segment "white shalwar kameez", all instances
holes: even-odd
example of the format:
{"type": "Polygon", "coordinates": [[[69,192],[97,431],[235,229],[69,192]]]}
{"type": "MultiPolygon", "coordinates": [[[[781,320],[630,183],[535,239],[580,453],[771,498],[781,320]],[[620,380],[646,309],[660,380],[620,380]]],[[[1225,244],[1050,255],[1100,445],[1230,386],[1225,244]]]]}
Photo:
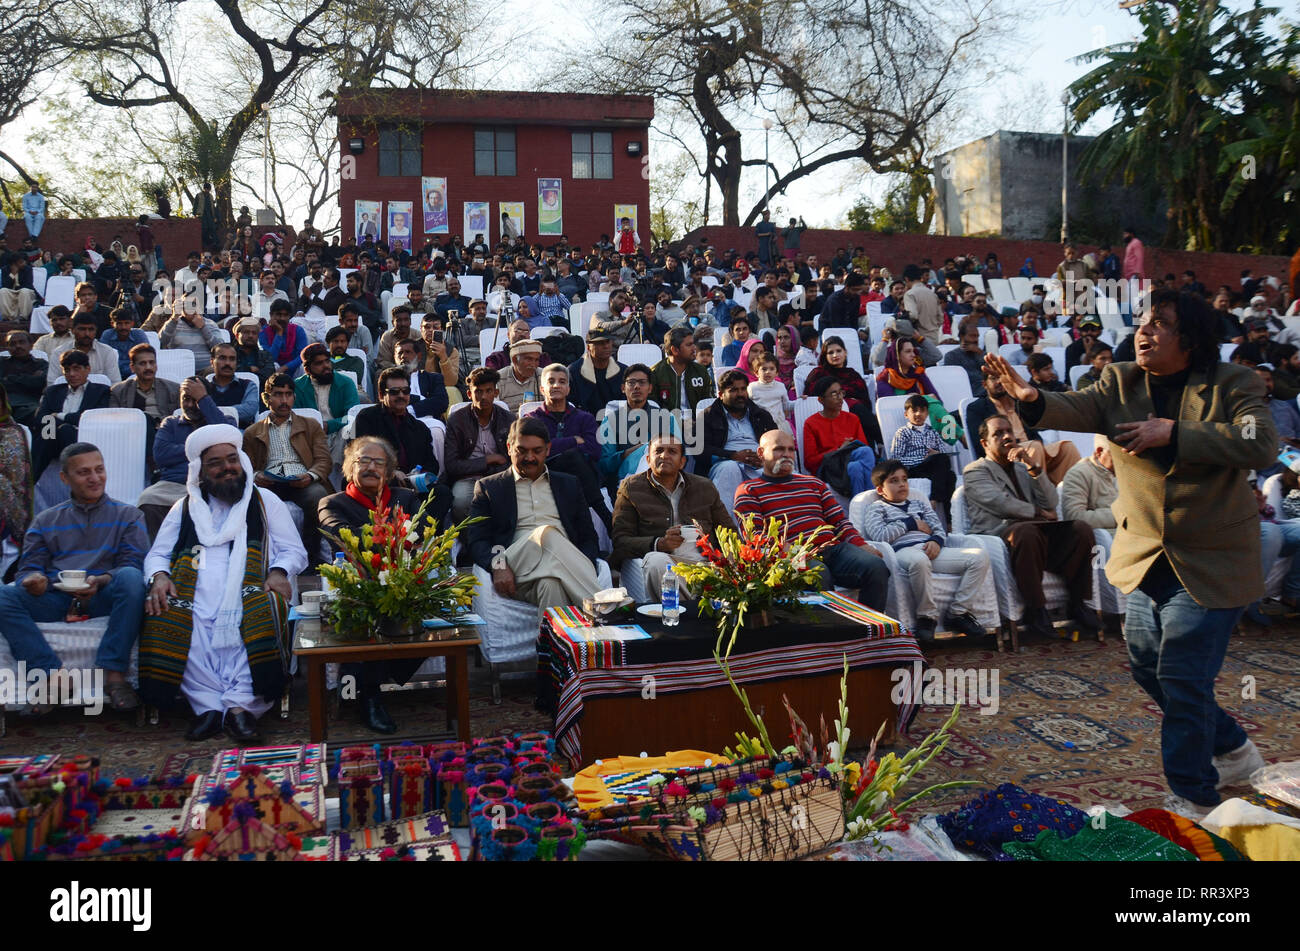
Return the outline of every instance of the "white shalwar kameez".
{"type": "MultiPolygon", "coordinates": [[[[223,597],[233,542],[203,548],[202,567],[196,573],[190,652],[180,688],[196,714],[242,708],[259,718],[275,704],[254,695],[251,673],[243,640],[215,644],[216,619],[223,597]]],[[[256,487],[264,506],[268,549],[267,568],[282,568],[291,580],[307,567],[307,555],[286,504],[270,491],[256,487]]],[[[143,565],[146,579],[159,571],[171,571],[170,558],[180,532],[183,498],[171,508],[143,565]]],[[[220,529],[231,510],[231,505],[211,497],[208,501],[214,527],[220,529]]],[[[244,551],[236,553],[242,560],[244,551]]]]}

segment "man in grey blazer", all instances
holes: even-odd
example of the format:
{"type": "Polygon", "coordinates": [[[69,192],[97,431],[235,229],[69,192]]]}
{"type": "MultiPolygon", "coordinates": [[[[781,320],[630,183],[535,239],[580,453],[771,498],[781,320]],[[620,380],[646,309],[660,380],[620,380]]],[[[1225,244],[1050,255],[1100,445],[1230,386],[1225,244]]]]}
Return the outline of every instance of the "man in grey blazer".
{"type": "Polygon", "coordinates": [[[1063,576],[1069,591],[1069,614],[1086,631],[1096,631],[1100,626],[1094,612],[1083,605],[1092,592],[1091,559],[1094,541],[1092,529],[1082,522],[1060,521],[1057,514],[1058,493],[1045,471],[1029,469],[1027,462],[1032,461],[1016,442],[1007,418],[999,414],[988,417],[980,426],[979,437],[986,455],[964,468],[965,499],[969,515],[969,533],[1001,536],[1010,550],[1011,568],[1025,606],[1025,622],[1028,633],[1051,635],[1053,628],[1047,613],[1042,581],[1044,570],[1063,576]]]}
{"type": "Polygon", "coordinates": [[[153,346],[148,342],[134,345],[128,353],[132,376],[112,386],[109,395],[109,406],[116,408],[138,408],[146,414],[149,424],[146,431],[146,458],[149,469],[153,468],[153,445],[155,434],[161,422],[180,408],[180,384],[157,376],[157,353],[153,346]]]}

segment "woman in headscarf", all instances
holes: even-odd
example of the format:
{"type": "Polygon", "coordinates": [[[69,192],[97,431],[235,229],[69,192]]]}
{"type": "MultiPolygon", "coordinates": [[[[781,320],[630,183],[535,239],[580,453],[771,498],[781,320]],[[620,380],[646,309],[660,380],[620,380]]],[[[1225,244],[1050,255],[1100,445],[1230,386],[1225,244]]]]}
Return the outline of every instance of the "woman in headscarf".
{"type": "Polygon", "coordinates": [[[754,337],[746,341],[742,347],[736,368],[745,374],[750,383],[758,379],[757,375],[751,364],[756,357],[766,352],[766,348],[762,338],[754,337]]]}
{"type": "Polygon", "coordinates": [[[776,341],[772,351],[777,360],[778,368],[778,378],[788,389],[793,398],[793,372],[796,365],[795,360],[800,346],[794,342],[797,338],[798,331],[797,327],[787,324],[783,324],[776,330],[776,341]]]}
{"type": "Polygon", "coordinates": [[[13,420],[7,393],[0,385],[0,576],[7,569],[11,556],[15,557],[21,546],[26,529],[32,517],[34,490],[30,452],[24,427],[13,420]]]}
{"type": "Polygon", "coordinates": [[[881,443],[881,434],[871,403],[871,396],[866,382],[860,374],[848,364],[847,351],[841,338],[837,336],[831,336],[824,339],[818,364],[809,375],[805,383],[805,394],[813,394],[820,380],[828,377],[840,382],[844,397],[844,406],[860,421],[864,434],[874,447],[881,443]]]}
{"type": "Polygon", "coordinates": [[[877,375],[877,396],[908,395],[915,393],[921,395],[937,395],[937,391],[926,376],[923,367],[918,361],[916,347],[912,340],[905,338],[896,339],[886,350],[884,366],[877,375]]]}

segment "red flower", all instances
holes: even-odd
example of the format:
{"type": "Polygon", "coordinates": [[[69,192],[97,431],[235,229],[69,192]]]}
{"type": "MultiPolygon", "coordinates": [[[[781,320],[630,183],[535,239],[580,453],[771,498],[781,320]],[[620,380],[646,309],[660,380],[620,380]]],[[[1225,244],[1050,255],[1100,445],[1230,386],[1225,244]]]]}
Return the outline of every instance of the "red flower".
{"type": "Polygon", "coordinates": [[[380,553],[377,552],[372,555],[371,562],[373,568],[377,569],[381,567],[383,560],[380,553]]]}

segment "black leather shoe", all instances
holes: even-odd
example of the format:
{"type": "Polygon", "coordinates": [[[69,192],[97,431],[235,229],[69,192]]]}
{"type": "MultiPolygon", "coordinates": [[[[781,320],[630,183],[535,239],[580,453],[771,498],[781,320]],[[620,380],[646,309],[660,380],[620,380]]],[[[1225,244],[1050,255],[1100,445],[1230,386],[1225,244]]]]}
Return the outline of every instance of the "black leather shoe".
{"type": "Polygon", "coordinates": [[[935,632],[937,628],[937,623],[935,619],[926,617],[917,617],[914,631],[916,639],[919,644],[932,644],[935,639],[935,632]]]}
{"type": "Polygon", "coordinates": [[[185,736],[186,741],[202,741],[218,734],[222,731],[223,715],[218,711],[208,711],[194,718],[185,736]]]}
{"type": "Polygon", "coordinates": [[[1046,608],[1043,607],[1033,612],[1027,612],[1023,622],[1027,634],[1044,637],[1055,637],[1055,629],[1046,608]]]}
{"type": "Polygon", "coordinates": [[[261,737],[256,718],[246,710],[236,708],[226,711],[224,722],[224,728],[229,737],[238,744],[242,745],[259,741],[261,737]]]}
{"type": "Polygon", "coordinates": [[[370,730],[383,734],[394,734],[397,730],[397,726],[391,718],[382,701],[378,696],[364,698],[362,705],[362,722],[370,730]]]}
{"type": "Polygon", "coordinates": [[[972,615],[966,613],[948,614],[946,622],[947,629],[968,637],[981,638],[986,636],[987,632],[972,615]]]}

